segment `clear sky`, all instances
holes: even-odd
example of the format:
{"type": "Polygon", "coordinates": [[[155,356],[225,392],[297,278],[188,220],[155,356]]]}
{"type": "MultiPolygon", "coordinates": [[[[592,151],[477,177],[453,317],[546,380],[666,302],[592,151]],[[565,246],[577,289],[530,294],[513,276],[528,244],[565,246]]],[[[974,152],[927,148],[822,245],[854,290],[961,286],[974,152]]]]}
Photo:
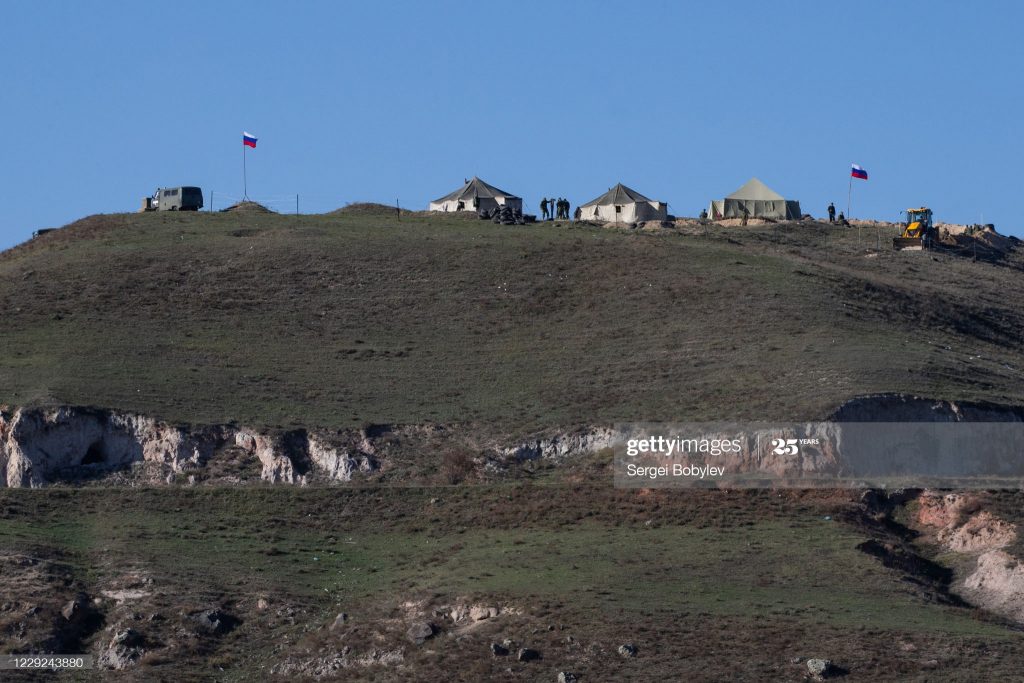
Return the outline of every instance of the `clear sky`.
{"type": "Polygon", "coordinates": [[[567,196],[574,205],[597,196],[618,180],[669,205],[676,215],[692,215],[755,176],[818,216],[830,200],[845,210],[851,162],[868,169],[870,181],[855,181],[852,215],[893,220],[908,206],[928,205],[946,222],[994,222],[1001,231],[1024,236],[1016,208],[1021,200],[1021,125],[1024,4],[1013,2],[634,1],[627,2],[256,2],[92,2],[6,1],[0,31],[3,136],[0,158],[0,249],[25,240],[35,228],[58,226],[88,214],[136,210],[142,197],[161,185],[194,184],[214,193],[215,209],[242,194],[242,130],[260,137],[248,158],[249,196],[287,210],[298,192],[302,210],[326,211],[353,201],[380,201],[418,209],[475,175],[519,195],[534,212],[542,195],[567,196]]]}

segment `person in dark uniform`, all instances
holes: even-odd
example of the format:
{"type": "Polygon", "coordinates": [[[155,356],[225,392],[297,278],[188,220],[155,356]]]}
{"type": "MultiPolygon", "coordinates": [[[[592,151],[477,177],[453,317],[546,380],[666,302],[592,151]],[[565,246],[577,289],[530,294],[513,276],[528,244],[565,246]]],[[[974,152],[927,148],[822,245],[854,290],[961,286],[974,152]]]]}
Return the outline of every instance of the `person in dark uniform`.
{"type": "Polygon", "coordinates": [[[546,197],[542,199],[540,204],[542,212],[542,219],[545,220],[549,218],[548,200],[546,197]]]}
{"type": "Polygon", "coordinates": [[[830,224],[835,222],[836,210],[834,204],[830,202],[828,209],[828,216],[830,224]]]}

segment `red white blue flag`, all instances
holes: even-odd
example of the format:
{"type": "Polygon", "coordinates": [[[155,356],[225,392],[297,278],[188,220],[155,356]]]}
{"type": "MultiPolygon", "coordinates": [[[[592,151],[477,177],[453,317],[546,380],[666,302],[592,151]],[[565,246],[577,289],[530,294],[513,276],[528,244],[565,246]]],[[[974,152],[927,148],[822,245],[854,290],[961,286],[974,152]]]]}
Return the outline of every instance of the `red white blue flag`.
{"type": "Polygon", "coordinates": [[[243,132],[243,145],[253,148],[256,148],[257,141],[257,137],[247,132],[243,132]]]}
{"type": "Polygon", "coordinates": [[[868,173],[863,168],[856,164],[852,164],[851,176],[855,178],[866,180],[868,179],[868,173]]]}

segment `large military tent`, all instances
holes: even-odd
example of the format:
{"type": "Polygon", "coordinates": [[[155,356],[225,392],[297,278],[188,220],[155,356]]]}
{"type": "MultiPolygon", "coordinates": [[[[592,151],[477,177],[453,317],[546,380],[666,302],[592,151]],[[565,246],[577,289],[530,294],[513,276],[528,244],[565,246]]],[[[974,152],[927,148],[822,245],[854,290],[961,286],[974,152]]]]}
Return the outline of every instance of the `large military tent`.
{"type": "Polygon", "coordinates": [[[619,183],[602,195],[580,207],[580,215],[582,220],[591,220],[632,223],[653,220],[665,220],[667,216],[667,203],[652,200],[619,183]]]}
{"type": "Polygon", "coordinates": [[[429,204],[429,211],[489,211],[500,206],[508,206],[513,209],[522,211],[522,199],[488,184],[477,177],[474,177],[457,190],[429,204]]]}
{"type": "Polygon", "coordinates": [[[768,218],[776,220],[799,220],[802,216],[799,201],[786,199],[769,188],[757,178],[752,178],[743,186],[723,200],[711,200],[708,211],[709,217],[715,220],[726,218],[742,218],[745,212],[749,218],[768,218]]]}

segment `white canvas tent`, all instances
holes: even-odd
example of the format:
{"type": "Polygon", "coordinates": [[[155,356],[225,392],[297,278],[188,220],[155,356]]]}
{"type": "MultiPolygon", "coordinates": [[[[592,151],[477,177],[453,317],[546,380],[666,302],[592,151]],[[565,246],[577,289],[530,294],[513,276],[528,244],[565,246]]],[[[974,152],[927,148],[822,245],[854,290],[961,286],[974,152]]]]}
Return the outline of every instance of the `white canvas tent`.
{"type": "Polygon", "coordinates": [[[429,210],[446,212],[453,211],[489,211],[501,206],[508,206],[513,209],[522,210],[522,199],[488,184],[477,177],[474,177],[457,190],[429,204],[429,210]]]}
{"type": "Polygon", "coordinates": [[[667,203],[652,200],[619,183],[602,195],[580,207],[580,218],[586,220],[633,223],[642,221],[659,220],[667,220],[667,203]]]}
{"type": "Polygon", "coordinates": [[[745,212],[748,218],[768,218],[776,220],[799,220],[802,216],[799,201],[786,199],[769,188],[757,178],[752,178],[743,186],[723,200],[712,200],[708,209],[709,217],[714,220],[726,218],[742,218],[745,212]]]}

